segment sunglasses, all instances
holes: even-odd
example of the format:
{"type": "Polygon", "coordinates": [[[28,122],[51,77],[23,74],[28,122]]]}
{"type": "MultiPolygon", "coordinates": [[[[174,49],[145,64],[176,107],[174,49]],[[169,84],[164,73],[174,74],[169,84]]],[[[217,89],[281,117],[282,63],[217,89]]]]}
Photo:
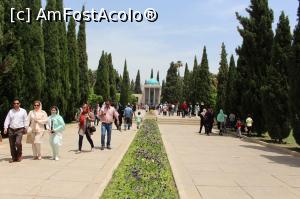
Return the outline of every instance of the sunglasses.
{"type": "Polygon", "coordinates": [[[34,107],[39,107],[40,105],[39,104],[35,104],[34,107]]]}
{"type": "Polygon", "coordinates": [[[12,103],[15,105],[19,105],[21,103],[12,103]]]}

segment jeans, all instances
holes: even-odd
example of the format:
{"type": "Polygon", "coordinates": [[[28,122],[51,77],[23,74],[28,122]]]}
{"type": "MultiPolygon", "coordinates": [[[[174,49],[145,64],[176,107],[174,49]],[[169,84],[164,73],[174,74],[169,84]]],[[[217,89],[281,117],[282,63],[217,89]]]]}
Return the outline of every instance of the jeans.
{"type": "Polygon", "coordinates": [[[105,141],[106,131],[107,133],[107,141],[106,145],[109,146],[110,146],[111,138],[112,124],[102,123],[101,128],[101,146],[104,146],[105,142],[105,141]]]}

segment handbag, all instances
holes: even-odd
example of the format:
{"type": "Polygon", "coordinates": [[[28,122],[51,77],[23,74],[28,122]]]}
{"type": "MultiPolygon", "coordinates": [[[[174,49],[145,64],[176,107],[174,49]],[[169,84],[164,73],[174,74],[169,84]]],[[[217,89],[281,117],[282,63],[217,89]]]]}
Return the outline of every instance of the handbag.
{"type": "Polygon", "coordinates": [[[91,134],[96,131],[96,127],[94,126],[90,126],[88,129],[90,134],[91,134]]]}
{"type": "Polygon", "coordinates": [[[33,135],[30,131],[30,133],[27,133],[26,142],[28,144],[33,144],[33,135]]]}

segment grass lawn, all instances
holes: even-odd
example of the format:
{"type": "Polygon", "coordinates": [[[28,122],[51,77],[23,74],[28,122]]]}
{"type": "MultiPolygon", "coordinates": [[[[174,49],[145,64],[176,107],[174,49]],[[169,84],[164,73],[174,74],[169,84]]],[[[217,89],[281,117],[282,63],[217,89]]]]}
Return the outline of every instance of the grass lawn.
{"type": "Polygon", "coordinates": [[[110,182],[102,194],[101,199],[132,199],[138,198],[145,199],[149,198],[170,199],[175,199],[179,198],[178,192],[176,186],[168,159],[163,144],[157,123],[153,120],[147,119],[144,123],[142,127],[138,132],[135,138],[117,169],[116,169],[110,182]]]}

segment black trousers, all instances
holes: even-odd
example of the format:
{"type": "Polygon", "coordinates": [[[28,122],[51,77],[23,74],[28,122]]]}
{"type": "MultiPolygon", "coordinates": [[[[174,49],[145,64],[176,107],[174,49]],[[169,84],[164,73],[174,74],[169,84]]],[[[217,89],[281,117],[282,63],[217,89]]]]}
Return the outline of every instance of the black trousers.
{"type": "Polygon", "coordinates": [[[23,134],[25,129],[23,128],[15,131],[11,129],[8,129],[9,137],[10,148],[11,154],[13,160],[17,160],[17,159],[21,158],[22,154],[22,140],[23,134]]]}
{"type": "MultiPolygon", "coordinates": [[[[86,131],[85,130],[85,134],[87,139],[91,146],[91,148],[94,148],[94,144],[90,134],[86,131]]],[[[82,147],[83,138],[84,136],[83,135],[79,135],[79,151],[81,151],[82,147]]]]}
{"type": "Polygon", "coordinates": [[[199,133],[203,132],[202,131],[202,127],[203,129],[204,123],[205,121],[203,120],[205,120],[203,116],[201,114],[200,119],[200,128],[199,133]]]}

